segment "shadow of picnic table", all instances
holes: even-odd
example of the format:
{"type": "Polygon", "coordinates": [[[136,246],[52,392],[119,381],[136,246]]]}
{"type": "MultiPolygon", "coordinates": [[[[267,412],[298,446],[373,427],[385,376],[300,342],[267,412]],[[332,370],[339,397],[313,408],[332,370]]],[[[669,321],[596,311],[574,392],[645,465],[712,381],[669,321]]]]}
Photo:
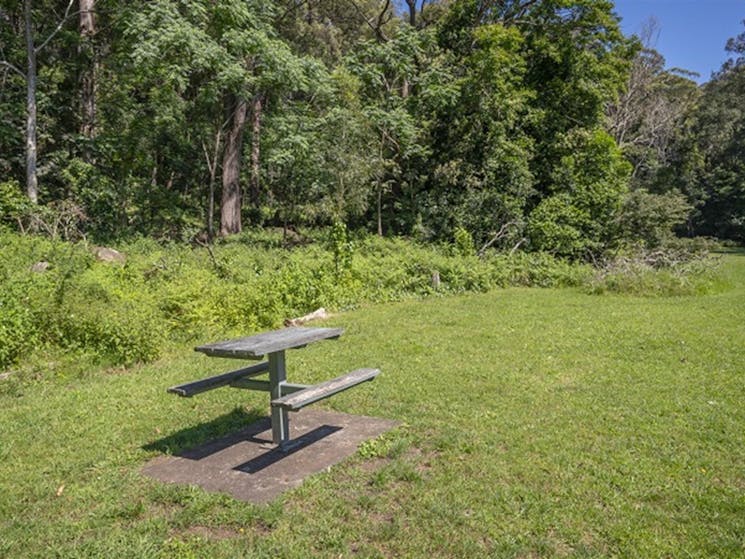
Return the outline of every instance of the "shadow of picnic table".
{"type": "Polygon", "coordinates": [[[207,444],[216,439],[225,439],[226,435],[242,430],[253,424],[257,433],[271,428],[271,423],[265,412],[258,409],[247,410],[237,407],[230,412],[209,421],[199,423],[172,433],[162,438],[144,444],[141,448],[147,451],[156,451],[170,455],[178,455],[194,459],[200,459],[225,448],[207,444]],[[266,426],[262,425],[262,419],[266,422],[266,426]]]}

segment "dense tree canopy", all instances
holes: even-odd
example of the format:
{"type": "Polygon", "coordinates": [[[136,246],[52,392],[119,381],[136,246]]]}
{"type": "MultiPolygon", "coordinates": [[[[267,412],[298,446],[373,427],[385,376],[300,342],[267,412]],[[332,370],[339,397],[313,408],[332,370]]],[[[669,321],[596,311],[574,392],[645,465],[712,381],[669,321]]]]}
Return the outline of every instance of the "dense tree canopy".
{"type": "Polygon", "coordinates": [[[695,197],[699,210],[695,218],[695,229],[703,234],[745,241],[745,105],[745,31],[728,42],[727,49],[733,56],[703,89],[699,105],[691,116],[690,131],[691,137],[686,140],[683,169],[687,172],[681,174],[681,188],[695,197]]]}
{"type": "Polygon", "coordinates": [[[238,233],[245,224],[293,227],[341,222],[385,235],[412,235],[425,240],[452,239],[456,231],[466,231],[478,245],[548,251],[573,258],[589,258],[634,239],[658,244],[675,225],[688,224],[679,231],[745,239],[745,138],[743,34],[727,44],[733,58],[701,89],[682,72],[665,70],[664,61],[647,42],[623,37],[610,0],[442,0],[395,2],[384,0],[135,0],[0,0],[0,201],[5,223],[24,223],[24,216],[42,210],[69,212],[85,233],[101,238],[141,233],[169,238],[238,233]]]}

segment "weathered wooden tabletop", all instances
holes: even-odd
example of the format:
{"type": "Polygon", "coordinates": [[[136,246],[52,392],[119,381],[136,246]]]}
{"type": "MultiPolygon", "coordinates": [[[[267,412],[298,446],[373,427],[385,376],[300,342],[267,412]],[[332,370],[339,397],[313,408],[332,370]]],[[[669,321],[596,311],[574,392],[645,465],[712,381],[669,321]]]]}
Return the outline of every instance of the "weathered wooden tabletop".
{"type": "Polygon", "coordinates": [[[343,334],[344,330],[339,328],[292,327],[237,339],[208,344],[196,347],[195,351],[201,352],[209,356],[245,359],[255,359],[263,357],[264,355],[301,347],[320,340],[337,338],[343,334]]]}

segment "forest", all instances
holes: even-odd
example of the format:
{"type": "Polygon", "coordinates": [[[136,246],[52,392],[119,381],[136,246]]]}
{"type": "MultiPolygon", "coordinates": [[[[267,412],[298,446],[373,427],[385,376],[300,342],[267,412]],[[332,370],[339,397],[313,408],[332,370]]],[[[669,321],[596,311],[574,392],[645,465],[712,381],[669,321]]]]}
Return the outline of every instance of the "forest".
{"type": "Polygon", "coordinates": [[[478,249],[539,251],[576,260],[593,261],[624,246],[657,247],[675,235],[745,239],[745,32],[727,42],[729,61],[700,87],[684,69],[669,69],[653,46],[654,24],[640,37],[624,37],[611,0],[271,0],[1,0],[0,5],[0,218],[5,229],[102,242],[145,236],[157,239],[207,242],[252,228],[282,228],[285,233],[335,224],[381,236],[440,242],[466,237],[478,249]]]}

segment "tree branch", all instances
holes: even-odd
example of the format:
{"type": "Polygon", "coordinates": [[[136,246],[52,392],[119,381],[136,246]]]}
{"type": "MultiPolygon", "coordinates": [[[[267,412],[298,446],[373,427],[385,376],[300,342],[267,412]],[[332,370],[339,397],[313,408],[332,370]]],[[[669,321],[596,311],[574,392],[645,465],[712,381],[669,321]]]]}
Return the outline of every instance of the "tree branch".
{"type": "Polygon", "coordinates": [[[508,19],[516,22],[522,19],[524,15],[528,12],[533,5],[537,3],[537,0],[527,0],[521,4],[518,4],[513,13],[509,15],[508,19]]]}
{"type": "Polygon", "coordinates": [[[377,24],[373,23],[367,16],[357,3],[353,0],[347,0],[356,10],[365,22],[375,33],[379,40],[386,42],[389,40],[382,31],[381,27],[383,23],[382,21],[383,17],[390,5],[390,0],[386,0],[384,7],[377,19],[377,24]]]}
{"type": "Polygon", "coordinates": [[[490,240],[481,247],[477,254],[480,258],[484,256],[486,250],[490,247],[496,242],[507,234],[510,227],[517,224],[515,221],[511,221],[502,225],[498,232],[495,233],[491,240],[490,240]]]}
{"type": "Polygon", "coordinates": [[[390,6],[390,0],[386,0],[385,4],[379,15],[377,19],[376,28],[378,33],[382,34],[381,28],[384,23],[383,18],[387,12],[390,6]]]}
{"type": "Polygon", "coordinates": [[[26,74],[17,67],[14,65],[10,63],[5,60],[0,60],[0,66],[4,66],[17,73],[24,78],[24,80],[27,78],[26,74]]]}
{"type": "Polygon", "coordinates": [[[43,42],[39,46],[34,49],[37,54],[51,41],[62,28],[65,23],[69,18],[74,16],[79,15],[80,12],[70,13],[74,0],[70,0],[65,10],[64,16],[59,22],[57,26],[43,42]]]}
{"type": "Polygon", "coordinates": [[[294,12],[299,8],[301,4],[296,2],[291,2],[289,6],[282,14],[275,18],[275,24],[281,24],[288,15],[294,12]]]}

